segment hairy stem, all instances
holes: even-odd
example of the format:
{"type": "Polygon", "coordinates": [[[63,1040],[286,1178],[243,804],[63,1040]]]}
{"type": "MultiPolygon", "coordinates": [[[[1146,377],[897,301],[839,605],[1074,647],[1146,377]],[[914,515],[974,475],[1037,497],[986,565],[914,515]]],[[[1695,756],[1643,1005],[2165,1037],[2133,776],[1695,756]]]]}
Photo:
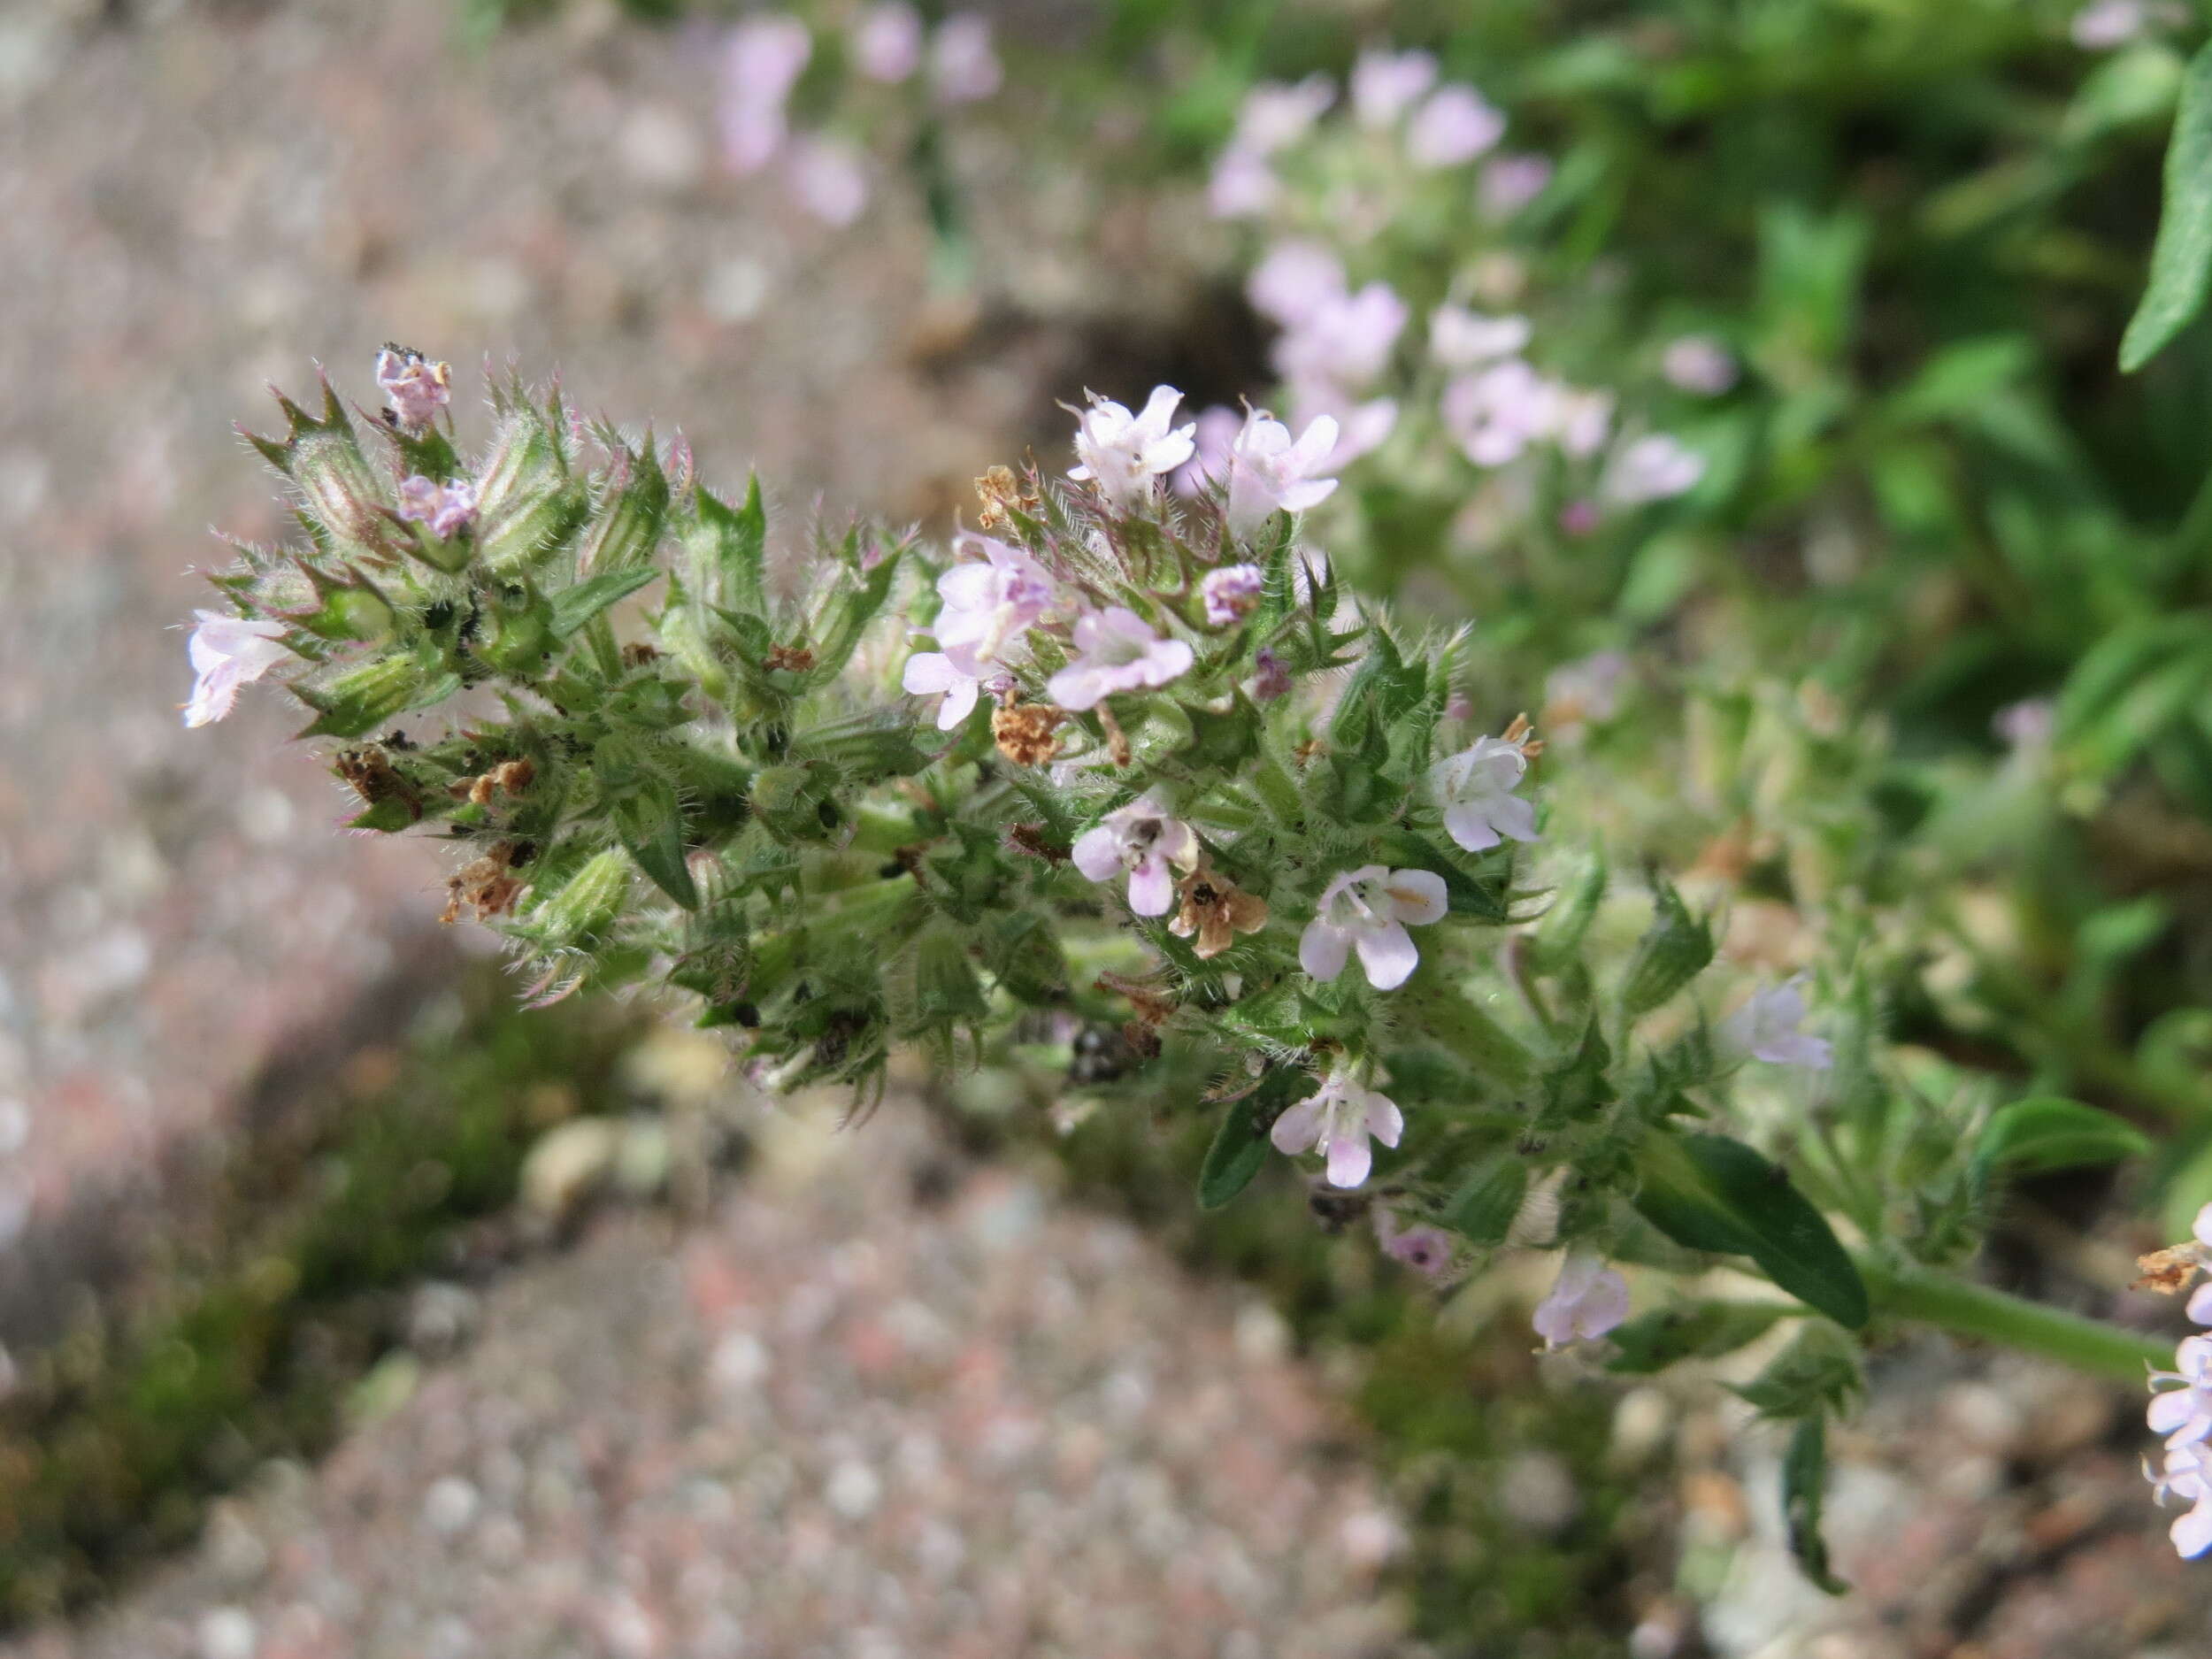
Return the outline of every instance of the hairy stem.
{"type": "Polygon", "coordinates": [[[1901,1268],[1863,1254],[1856,1263],[1878,1312],[1924,1323],[1960,1336],[1988,1340],[2065,1363],[2083,1371],[2131,1382],[2141,1382],[2146,1367],[2168,1368],[2172,1361],[2171,1343],[2024,1300],[2004,1292],[1916,1268],[1901,1268]]]}

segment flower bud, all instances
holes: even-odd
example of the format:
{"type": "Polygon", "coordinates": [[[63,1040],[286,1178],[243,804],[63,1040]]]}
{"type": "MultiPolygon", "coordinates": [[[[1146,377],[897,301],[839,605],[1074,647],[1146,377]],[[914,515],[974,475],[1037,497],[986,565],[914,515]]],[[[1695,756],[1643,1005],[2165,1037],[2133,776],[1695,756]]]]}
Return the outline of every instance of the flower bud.
{"type": "Polygon", "coordinates": [[[618,849],[609,849],[594,856],[555,894],[540,903],[532,916],[534,929],[556,946],[587,947],[602,939],[618,920],[628,897],[634,867],[627,855],[618,849]]]}
{"type": "Polygon", "coordinates": [[[753,812],[772,834],[784,841],[826,841],[841,818],[830,790],[828,778],[821,769],[803,762],[764,767],[754,781],[750,797],[753,812]]]}
{"type": "Polygon", "coordinates": [[[541,559],[571,535],[589,511],[588,493],[583,481],[571,474],[559,442],[542,412],[527,403],[516,403],[506,411],[477,482],[478,546],[495,570],[526,566],[541,559]]]}
{"type": "Polygon", "coordinates": [[[372,472],[349,433],[319,430],[303,436],[290,448],[289,473],[303,493],[303,511],[336,552],[382,551],[385,544],[383,525],[387,504],[372,472]]]}
{"type": "Polygon", "coordinates": [[[649,563],[659,539],[670,495],[667,480],[649,448],[641,454],[626,452],[618,478],[594,513],[577,558],[580,572],[598,576],[640,568],[649,563]]]}

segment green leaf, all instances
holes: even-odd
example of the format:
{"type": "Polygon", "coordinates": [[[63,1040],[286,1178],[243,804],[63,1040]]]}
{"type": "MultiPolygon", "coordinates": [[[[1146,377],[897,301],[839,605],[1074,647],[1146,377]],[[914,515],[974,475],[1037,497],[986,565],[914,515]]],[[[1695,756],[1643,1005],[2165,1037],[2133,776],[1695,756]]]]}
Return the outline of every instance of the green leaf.
{"type": "Polygon", "coordinates": [[[1685,1359],[1717,1357],[1739,1349],[1761,1336],[1780,1318],[1795,1312],[1790,1306],[1771,1302],[1703,1301],[1654,1310],[1616,1329],[1609,1337],[1619,1351],[1608,1365],[1610,1371],[1628,1374],[1653,1374],[1685,1359]]]}
{"type": "Polygon", "coordinates": [[[551,601],[551,630],[557,638],[565,639],[661,574],[657,569],[646,568],[611,572],[586,580],[556,595],[551,601]]]}
{"type": "Polygon", "coordinates": [[[1792,1185],[1786,1171],[1742,1143],[1715,1134],[1655,1135],[1645,1142],[1637,1157],[1644,1181],[1633,1201],[1637,1210],[1665,1235],[1691,1248],[1751,1256],[1778,1287],[1847,1327],[1857,1329],[1868,1320],[1869,1306],[1864,1283],[1824,1218],[1792,1185]]]}
{"type": "Polygon", "coordinates": [[[2212,42],[2192,58],[2184,79],[2164,170],[2164,199],[2146,292],[2123,337],[2119,359],[2121,370],[2132,373],[2155,357],[2200,311],[2212,281],[2212,42]]]}
{"type": "Polygon", "coordinates": [[[1202,1164],[1198,1184],[1198,1195],[1201,1210],[1216,1210],[1225,1206],[1244,1190],[1265,1162],[1269,1141],[1256,1121],[1248,1102],[1233,1102],[1224,1114],[1202,1164]]]}
{"type": "Polygon", "coordinates": [[[764,571],[766,521],[757,473],[749,479],[746,498],[741,508],[733,509],[703,487],[697,490],[696,522],[682,534],[702,590],[716,603],[757,612],[766,605],[764,571]]]}
{"type": "Polygon", "coordinates": [[[1993,1114],[1978,1138],[1972,1164],[1978,1177],[2000,1168],[2016,1172],[2036,1172],[2114,1162],[2150,1153],[2154,1143],[2137,1128],[2110,1113],[2066,1099],[2038,1097],[2012,1103],[1993,1114]]]}
{"type": "Polygon", "coordinates": [[[421,661],[405,653],[394,653],[353,667],[319,688],[294,683],[293,692],[318,712],[318,718],[300,734],[305,736],[358,737],[411,709],[441,702],[462,689],[460,678],[449,671],[426,669],[421,661]]]}
{"type": "Polygon", "coordinates": [[[1801,1421],[1793,1435],[1782,1466],[1782,1501],[1790,1548],[1808,1579],[1828,1594],[1841,1595],[1850,1587],[1832,1575],[1821,1526],[1826,1477],[1825,1416],[1815,1414],[1801,1421]]]}
{"type": "Polygon", "coordinates": [[[1812,1321],[1802,1326],[1795,1339],[1751,1383],[1730,1389],[1771,1419],[1788,1420],[1812,1417],[1830,1409],[1843,1409],[1863,1386],[1853,1341],[1832,1325],[1812,1321]]]}
{"type": "Polygon", "coordinates": [[[1527,1164],[1509,1148],[1492,1156],[1476,1168],[1446,1205],[1442,1218],[1447,1225],[1478,1246],[1489,1247],[1502,1243],[1523,1207],[1528,1182],[1527,1164]]]}
{"type": "Polygon", "coordinates": [[[1649,1011],[1670,1000],[1711,962],[1716,944],[1707,920],[1692,916],[1673,885],[1661,881],[1654,894],[1654,920],[1640,943],[1621,989],[1622,1008],[1632,1017],[1649,1011]]]}

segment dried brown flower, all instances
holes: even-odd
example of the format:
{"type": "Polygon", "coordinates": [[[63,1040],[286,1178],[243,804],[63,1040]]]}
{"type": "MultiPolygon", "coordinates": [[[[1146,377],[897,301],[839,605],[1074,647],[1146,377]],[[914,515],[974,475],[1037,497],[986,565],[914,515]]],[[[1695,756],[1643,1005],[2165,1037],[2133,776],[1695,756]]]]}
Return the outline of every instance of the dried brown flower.
{"type": "Polygon", "coordinates": [[[1209,864],[1202,864],[1177,884],[1182,904],[1169,930],[1178,937],[1196,939],[1193,952],[1201,959],[1209,959],[1226,950],[1233,941],[1233,933],[1252,934],[1265,926],[1270,913],[1265,901],[1242,890],[1209,864]]]}
{"type": "Polygon", "coordinates": [[[1005,465],[994,465],[974,481],[982,505],[978,518],[978,527],[987,532],[1008,523],[1010,508],[1031,514],[1042,503],[1038,492],[1005,465]]]}
{"type": "Polygon", "coordinates": [[[333,764],[339,777],[355,790],[365,804],[373,807],[388,801],[401,801],[407,806],[413,820],[421,817],[420,795],[415,787],[394,765],[387,750],[379,744],[339,751],[333,764]]]}
{"type": "Polygon", "coordinates": [[[515,842],[499,841],[456,872],[447,882],[448,902],[439,919],[447,926],[457,922],[465,909],[470,911],[480,922],[510,911],[528,884],[512,874],[511,866],[519,849],[515,842]]]}
{"type": "Polygon", "coordinates": [[[1040,703],[1014,703],[995,709],[992,717],[992,731],[998,751],[1010,763],[1020,765],[1043,765],[1052,759],[1059,746],[1056,730],[1067,718],[1064,711],[1054,705],[1040,703]]]}
{"type": "Polygon", "coordinates": [[[775,645],[771,647],[764,660],[764,667],[768,670],[783,670],[795,673],[807,672],[815,665],[816,658],[810,649],[801,645],[775,645]]]}

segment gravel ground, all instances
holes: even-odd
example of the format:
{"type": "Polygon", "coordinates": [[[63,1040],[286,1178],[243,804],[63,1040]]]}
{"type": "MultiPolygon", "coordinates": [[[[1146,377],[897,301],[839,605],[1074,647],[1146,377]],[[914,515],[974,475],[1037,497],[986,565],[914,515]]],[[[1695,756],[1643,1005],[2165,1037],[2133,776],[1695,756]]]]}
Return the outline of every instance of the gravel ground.
{"type": "Polygon", "coordinates": [[[1393,1610],[1372,1583],[1400,1537],[1326,1394],[1286,1352],[1286,1330],[1267,1309],[1187,1279],[1127,1225],[1059,1207],[1038,1180],[1008,1168],[958,1166],[917,1112],[893,1104],[864,1128],[838,1133],[831,1104],[765,1119],[761,1160],[704,1225],[680,1232],[652,1214],[608,1217],[574,1253],[518,1272],[488,1295],[475,1344],[310,1472],[280,1468],[217,1515],[199,1558],[167,1571],[81,1632],[40,1634],[4,1650],[19,1659],[735,1659],[736,1655],[1289,1659],[1394,1653],[1393,1610]]]}

